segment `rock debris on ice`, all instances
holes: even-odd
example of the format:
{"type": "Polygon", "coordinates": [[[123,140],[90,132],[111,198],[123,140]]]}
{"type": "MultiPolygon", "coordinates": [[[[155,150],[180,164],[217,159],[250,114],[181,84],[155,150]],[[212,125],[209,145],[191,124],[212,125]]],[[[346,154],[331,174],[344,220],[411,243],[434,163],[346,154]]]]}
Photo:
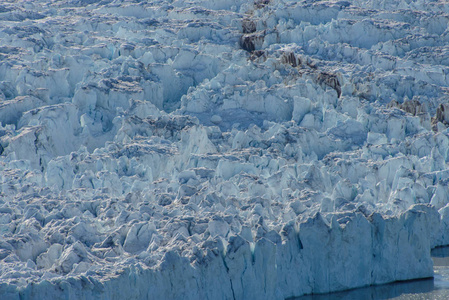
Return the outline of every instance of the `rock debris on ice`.
{"type": "Polygon", "coordinates": [[[449,244],[449,103],[449,45],[449,4],[442,0],[428,1],[359,0],[355,1],[228,0],[154,1],[88,0],[8,0],[0,5],[0,299],[282,299],[313,293],[322,293],[396,281],[433,276],[430,248],[449,244]]]}

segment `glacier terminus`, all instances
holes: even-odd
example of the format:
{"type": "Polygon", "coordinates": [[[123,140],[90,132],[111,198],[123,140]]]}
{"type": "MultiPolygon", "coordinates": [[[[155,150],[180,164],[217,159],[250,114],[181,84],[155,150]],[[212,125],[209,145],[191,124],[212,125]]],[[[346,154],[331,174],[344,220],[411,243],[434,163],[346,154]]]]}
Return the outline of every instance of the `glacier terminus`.
{"type": "Polygon", "coordinates": [[[442,0],[151,0],[3,0],[0,4],[0,299],[283,299],[434,276],[430,250],[449,243],[449,2],[442,0]]]}

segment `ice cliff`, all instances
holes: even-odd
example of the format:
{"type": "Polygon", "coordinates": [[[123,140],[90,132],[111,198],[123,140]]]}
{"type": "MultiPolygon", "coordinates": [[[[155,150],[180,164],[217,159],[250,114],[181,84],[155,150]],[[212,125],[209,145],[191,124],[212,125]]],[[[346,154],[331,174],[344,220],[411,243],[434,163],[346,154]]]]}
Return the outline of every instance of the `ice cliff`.
{"type": "Polygon", "coordinates": [[[433,276],[430,248],[449,244],[449,102],[449,29],[449,4],[444,1],[395,1],[391,0],[351,1],[228,0],[156,1],[88,0],[46,0],[32,1],[10,0],[0,3],[0,299],[278,299],[433,276]]]}

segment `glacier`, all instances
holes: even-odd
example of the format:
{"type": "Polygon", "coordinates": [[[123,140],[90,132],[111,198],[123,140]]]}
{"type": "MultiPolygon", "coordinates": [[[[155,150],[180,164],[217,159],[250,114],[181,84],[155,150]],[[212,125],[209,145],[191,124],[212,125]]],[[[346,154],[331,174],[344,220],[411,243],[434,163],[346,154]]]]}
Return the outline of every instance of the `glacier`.
{"type": "Polygon", "coordinates": [[[361,0],[348,1],[292,0],[149,0],[4,0],[0,6],[0,299],[281,299],[434,276],[430,249],[449,244],[449,59],[449,3],[442,0],[425,1],[361,0]]]}

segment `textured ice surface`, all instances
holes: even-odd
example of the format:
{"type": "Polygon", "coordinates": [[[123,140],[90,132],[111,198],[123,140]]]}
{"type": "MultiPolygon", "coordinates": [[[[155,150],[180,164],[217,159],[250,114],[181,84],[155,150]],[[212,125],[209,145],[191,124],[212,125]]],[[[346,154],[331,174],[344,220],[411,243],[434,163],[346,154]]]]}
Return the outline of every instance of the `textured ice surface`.
{"type": "Polygon", "coordinates": [[[31,1],[9,0],[0,3],[0,299],[278,299],[433,276],[430,248],[449,244],[449,130],[449,79],[448,40],[449,5],[444,1],[383,1],[194,0],[190,1],[48,0],[31,1]]]}

